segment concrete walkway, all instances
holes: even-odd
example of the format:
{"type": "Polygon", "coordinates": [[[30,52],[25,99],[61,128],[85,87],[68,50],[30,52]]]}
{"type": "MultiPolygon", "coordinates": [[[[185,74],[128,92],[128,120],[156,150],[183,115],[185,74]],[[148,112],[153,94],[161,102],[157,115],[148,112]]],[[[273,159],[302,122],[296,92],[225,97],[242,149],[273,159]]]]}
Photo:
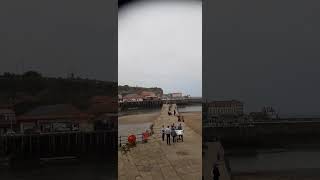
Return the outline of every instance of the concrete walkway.
{"type": "MultiPolygon", "coordinates": [[[[173,124],[178,125],[178,118],[174,116],[168,116],[169,105],[163,105],[163,107],[160,115],[154,122],[155,133],[146,144],[139,144],[135,147],[125,154],[122,154],[119,150],[118,159],[118,176],[120,180],[187,180],[202,180],[202,137],[185,124],[181,122],[184,130],[184,142],[172,143],[169,145],[162,141],[160,133],[160,129],[162,125],[167,126],[173,124]]],[[[172,111],[177,107],[173,104],[172,111]]]]}

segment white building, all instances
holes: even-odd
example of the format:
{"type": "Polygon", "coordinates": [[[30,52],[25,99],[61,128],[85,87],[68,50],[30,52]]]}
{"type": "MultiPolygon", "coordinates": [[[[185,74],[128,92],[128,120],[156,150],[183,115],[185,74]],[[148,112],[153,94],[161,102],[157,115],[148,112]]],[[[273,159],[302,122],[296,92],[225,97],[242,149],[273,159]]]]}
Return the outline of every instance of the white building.
{"type": "Polygon", "coordinates": [[[6,132],[10,129],[11,130],[16,123],[16,116],[14,111],[10,109],[0,109],[0,134],[2,134],[6,132]]]}
{"type": "Polygon", "coordinates": [[[170,96],[173,98],[182,98],[183,94],[182,96],[182,93],[178,92],[179,93],[170,93],[170,96]]]}
{"type": "Polygon", "coordinates": [[[273,108],[274,107],[266,106],[268,107],[263,107],[262,109],[262,113],[264,113],[265,114],[267,118],[272,119],[277,119],[278,118],[278,114],[276,112],[273,108]]]}
{"type": "Polygon", "coordinates": [[[135,94],[130,94],[123,96],[123,102],[142,102],[143,101],[143,97],[139,95],[135,94]]]}
{"type": "Polygon", "coordinates": [[[233,100],[229,101],[213,101],[207,104],[207,117],[210,117],[224,115],[242,115],[243,113],[243,106],[244,106],[242,102],[236,100],[233,100]]]}

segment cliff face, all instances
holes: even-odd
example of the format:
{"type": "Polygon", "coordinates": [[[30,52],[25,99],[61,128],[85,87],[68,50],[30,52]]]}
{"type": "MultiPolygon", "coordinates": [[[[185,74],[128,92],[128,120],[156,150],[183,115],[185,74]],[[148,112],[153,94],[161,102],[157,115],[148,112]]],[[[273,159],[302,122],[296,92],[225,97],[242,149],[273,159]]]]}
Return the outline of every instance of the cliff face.
{"type": "Polygon", "coordinates": [[[0,75],[0,108],[2,107],[14,106],[14,109],[17,114],[22,114],[38,106],[52,105],[57,104],[71,104],[82,110],[86,110],[91,104],[90,99],[95,96],[105,96],[117,98],[117,84],[114,82],[109,82],[85,79],[77,78],[56,78],[42,77],[35,73],[30,73],[23,75],[10,74],[8,73],[4,75],[0,75]]]}
{"type": "Polygon", "coordinates": [[[155,87],[150,88],[140,87],[133,87],[126,85],[122,86],[118,86],[118,93],[122,95],[133,94],[139,94],[143,91],[149,91],[154,93],[158,96],[162,96],[163,94],[163,90],[161,88],[155,87]]]}

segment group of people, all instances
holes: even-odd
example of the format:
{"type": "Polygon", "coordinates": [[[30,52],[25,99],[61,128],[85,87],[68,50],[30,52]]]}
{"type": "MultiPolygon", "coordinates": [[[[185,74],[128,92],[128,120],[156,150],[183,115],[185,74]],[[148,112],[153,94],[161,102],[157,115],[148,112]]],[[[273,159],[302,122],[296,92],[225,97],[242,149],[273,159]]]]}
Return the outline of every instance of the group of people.
{"type": "Polygon", "coordinates": [[[172,138],[172,142],[174,143],[178,141],[178,140],[182,140],[183,142],[183,134],[181,133],[177,134],[176,130],[180,130],[182,131],[183,129],[181,123],[176,127],[175,124],[172,124],[170,128],[170,126],[167,126],[165,129],[164,125],[162,126],[161,131],[162,137],[162,141],[165,141],[165,137],[166,135],[166,140],[168,145],[172,144],[171,143],[171,136],[172,138]],[[176,139],[177,137],[178,135],[178,139],[176,139]]]}
{"type": "MultiPolygon", "coordinates": [[[[177,112],[175,109],[173,112],[174,117],[175,115],[176,117],[177,112]]],[[[168,114],[170,117],[172,114],[172,113],[169,109],[168,114]]]]}

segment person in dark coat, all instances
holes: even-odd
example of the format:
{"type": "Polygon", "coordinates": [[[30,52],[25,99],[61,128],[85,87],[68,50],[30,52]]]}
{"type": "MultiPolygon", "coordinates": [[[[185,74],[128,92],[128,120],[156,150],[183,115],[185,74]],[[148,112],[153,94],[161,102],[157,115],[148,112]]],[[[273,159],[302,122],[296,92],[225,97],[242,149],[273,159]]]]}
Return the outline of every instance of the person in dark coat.
{"type": "Polygon", "coordinates": [[[220,174],[217,164],[215,164],[213,169],[212,172],[213,176],[213,180],[219,180],[220,174]]]}
{"type": "Polygon", "coordinates": [[[165,127],[165,132],[167,139],[167,144],[170,145],[170,138],[171,130],[169,126],[168,125],[166,129],[165,127]]]}
{"type": "Polygon", "coordinates": [[[164,125],[163,125],[160,132],[161,132],[162,136],[162,141],[166,140],[165,139],[165,130],[164,125]]]}
{"type": "Polygon", "coordinates": [[[175,143],[176,141],[176,137],[177,135],[175,131],[175,127],[176,126],[172,125],[171,130],[172,142],[175,143]]]}

